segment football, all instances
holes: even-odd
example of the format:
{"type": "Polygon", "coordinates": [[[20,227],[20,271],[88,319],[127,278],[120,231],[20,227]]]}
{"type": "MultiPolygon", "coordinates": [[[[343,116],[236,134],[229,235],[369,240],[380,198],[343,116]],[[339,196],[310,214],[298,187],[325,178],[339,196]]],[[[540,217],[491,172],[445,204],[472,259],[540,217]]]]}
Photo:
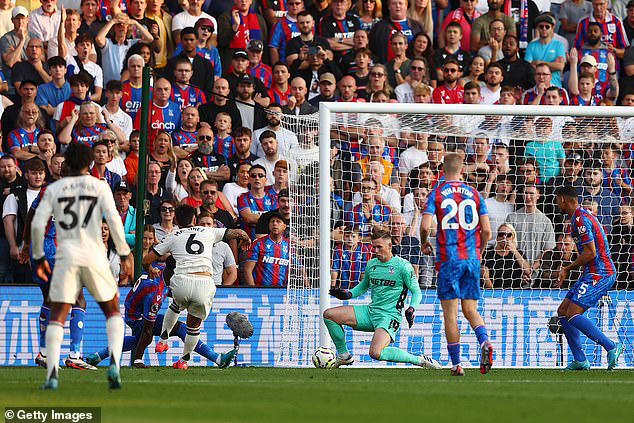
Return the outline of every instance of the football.
{"type": "Polygon", "coordinates": [[[336,355],[332,349],[325,347],[319,347],[315,352],[312,359],[313,363],[316,368],[332,368],[332,367],[336,361],[336,355]]]}

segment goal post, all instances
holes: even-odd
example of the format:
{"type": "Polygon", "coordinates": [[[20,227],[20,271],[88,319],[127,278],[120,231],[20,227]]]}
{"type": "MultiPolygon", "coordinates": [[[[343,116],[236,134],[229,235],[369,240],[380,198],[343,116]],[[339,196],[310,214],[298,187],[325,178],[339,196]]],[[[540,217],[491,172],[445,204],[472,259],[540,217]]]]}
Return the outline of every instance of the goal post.
{"type": "MultiPolygon", "coordinates": [[[[621,132],[614,137],[615,118],[634,119],[634,108],[613,106],[590,107],[558,106],[452,105],[387,103],[332,102],[320,104],[319,113],[305,116],[284,115],[282,124],[301,138],[317,127],[319,155],[318,165],[294,170],[296,177],[291,179],[291,202],[311,203],[309,208],[302,208],[302,222],[291,218],[291,238],[300,239],[306,236],[300,224],[306,223],[305,214],[315,213],[319,217],[311,222],[318,227],[315,263],[319,269],[306,279],[305,252],[298,255],[299,259],[292,263],[278,359],[279,366],[310,366],[310,355],[317,346],[332,346],[321,315],[331,304],[329,293],[332,267],[331,218],[331,135],[343,129],[362,133],[377,122],[368,120],[374,116],[380,121],[397,122],[396,136],[401,153],[409,145],[403,138],[402,131],[415,135],[422,134],[445,138],[449,137],[463,148],[474,149],[473,139],[479,137],[494,138],[508,146],[519,139],[522,146],[537,139],[535,122],[542,118],[550,118],[551,126],[556,119],[575,121],[579,130],[571,137],[559,127],[559,134],[548,138],[560,142],[585,142],[588,138],[600,145],[607,142],[630,144],[634,141],[634,124],[618,128],[621,132]],[[309,330],[314,332],[309,335],[296,328],[307,323],[310,319],[309,330]],[[310,200],[309,186],[316,188],[312,193],[316,198],[310,200]],[[610,141],[608,134],[616,139],[610,141]]],[[[570,356],[560,333],[549,333],[548,318],[556,314],[556,308],[566,291],[547,288],[521,290],[504,288],[484,291],[480,308],[497,344],[498,363],[506,367],[560,367],[570,356]],[[497,318],[514,307],[524,308],[514,316],[497,318]],[[512,343],[524,343],[515,348],[512,343]],[[507,325],[515,325],[511,331],[507,325]]],[[[427,263],[430,283],[423,287],[424,299],[418,311],[415,326],[410,329],[402,326],[396,345],[416,353],[429,353],[442,362],[447,360],[439,303],[435,297],[435,270],[427,263]]],[[[598,312],[589,314],[611,338],[617,337],[631,349],[634,332],[634,283],[626,290],[616,290],[601,301],[598,312]]],[[[367,355],[368,337],[354,332],[353,355],[366,357],[358,364],[369,365],[371,361],[367,355]]],[[[472,359],[475,338],[463,320],[460,327],[468,350],[467,358],[472,359]]],[[[606,356],[597,352],[590,360],[595,367],[603,364],[606,356]]],[[[625,366],[634,366],[634,358],[631,353],[625,360],[625,366]]],[[[366,304],[369,298],[365,298],[348,304],[366,304]]],[[[337,300],[332,300],[334,306],[342,303],[337,300]]]]}

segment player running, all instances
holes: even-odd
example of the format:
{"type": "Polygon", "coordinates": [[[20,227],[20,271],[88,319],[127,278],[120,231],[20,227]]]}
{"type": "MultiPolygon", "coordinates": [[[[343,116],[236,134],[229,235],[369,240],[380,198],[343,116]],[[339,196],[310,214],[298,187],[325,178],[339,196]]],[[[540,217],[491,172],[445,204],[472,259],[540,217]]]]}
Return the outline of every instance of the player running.
{"type": "Polygon", "coordinates": [[[421,243],[424,254],[432,254],[433,248],[428,238],[434,215],[438,220],[436,266],[438,273],[437,294],[443,310],[447,347],[452,364],[451,376],[464,376],[464,371],[460,364],[460,334],[457,322],[459,299],[464,314],[475,333],[481,348],[480,370],[483,375],[491,369],[493,352],[483,320],[477,310],[477,304],[480,294],[481,254],[491,234],[490,224],[485,202],[479,192],[461,181],[465,157],[459,153],[448,153],[444,159],[444,172],[446,180],[435,187],[429,194],[420,229],[421,243]]]}
{"type": "Polygon", "coordinates": [[[50,279],[49,297],[51,306],[50,318],[46,333],[47,356],[47,375],[43,389],[57,389],[60,351],[63,335],[63,326],[70,308],[77,300],[80,291],[86,286],[106,316],[106,329],[110,354],[110,366],[107,373],[110,389],[121,388],[119,367],[124,331],[124,324],[119,311],[118,287],[110,270],[105,248],[101,236],[102,216],[106,219],[110,229],[111,236],[121,260],[121,274],[128,275],[132,266],[132,256],[125,240],[123,225],[114,203],[110,188],[105,182],[91,176],[88,171],[92,160],[90,147],[77,143],[71,143],[64,154],[68,176],[48,186],[32,220],[31,237],[34,262],[37,275],[44,280],[50,279]],[[54,217],[58,242],[55,267],[52,275],[43,248],[44,232],[51,216],[54,217]]]}
{"type": "MultiPolygon", "coordinates": [[[[152,336],[160,336],[164,314],[157,314],[167,293],[167,287],[162,274],[158,278],[150,279],[147,275],[143,275],[129,292],[125,301],[125,322],[132,330],[132,336],[125,336],[123,344],[123,352],[135,350],[134,367],[145,368],[143,358],[145,350],[152,340],[152,336]]],[[[221,368],[228,367],[237,352],[237,348],[221,355],[214,352],[210,346],[198,340],[194,351],[215,363],[221,368]]],[[[98,365],[108,354],[109,349],[105,348],[85,357],[85,361],[94,366],[98,365]]],[[[170,335],[177,336],[184,342],[186,337],[186,326],[177,321],[170,335]]]]}
{"type": "Polygon", "coordinates": [[[241,229],[225,229],[194,226],[196,222],[196,213],[194,208],[188,205],[180,205],[175,210],[175,219],[180,229],[171,233],[160,243],[154,246],[143,259],[143,265],[151,278],[158,276],[158,270],[149,266],[160,257],[171,253],[176,265],[170,283],[173,299],[163,319],[160,341],[156,345],[156,352],[163,352],[168,349],[167,340],[175,325],[181,310],[188,309],[185,340],[182,357],[172,367],[186,370],[191,354],[199,340],[201,323],[206,319],[210,311],[216,288],[213,278],[212,246],[221,241],[229,242],[234,239],[238,240],[240,249],[250,244],[249,236],[241,229]]]}
{"type": "Polygon", "coordinates": [[[562,212],[567,214],[571,218],[570,233],[575,241],[579,254],[574,262],[560,270],[556,286],[560,287],[563,281],[567,280],[570,271],[584,266],[583,273],[579,279],[569,290],[565,298],[558,308],[558,317],[570,348],[573,354],[574,360],[567,366],[565,370],[590,370],[590,364],[581,347],[580,332],[607,350],[608,370],[612,370],[616,366],[623,349],[622,343],[614,342],[606,337],[600,329],[584,315],[585,311],[591,307],[595,306],[600,298],[607,294],[616,281],[616,269],[612,260],[607,237],[604,229],[595,216],[580,207],[576,188],[569,186],[564,186],[557,189],[556,194],[557,205],[562,212]]]}
{"type": "Polygon", "coordinates": [[[425,355],[417,357],[397,347],[387,347],[394,341],[402,320],[404,304],[409,290],[413,295],[405,314],[409,327],[413,325],[415,308],[419,305],[422,297],[416,274],[411,264],[406,260],[392,254],[392,244],[390,232],[378,228],[371,235],[372,249],[376,257],[368,261],[363,279],[353,290],[345,290],[338,288],[330,288],[330,294],[341,300],[346,300],[360,296],[371,288],[371,304],[363,306],[339,306],[325,310],[323,318],[337,351],[337,358],[334,367],[353,364],[354,359],[347,349],[344,331],[341,325],[347,325],[356,330],[374,333],[368,354],[375,360],[408,363],[427,368],[440,368],[440,364],[435,360],[425,355]]]}

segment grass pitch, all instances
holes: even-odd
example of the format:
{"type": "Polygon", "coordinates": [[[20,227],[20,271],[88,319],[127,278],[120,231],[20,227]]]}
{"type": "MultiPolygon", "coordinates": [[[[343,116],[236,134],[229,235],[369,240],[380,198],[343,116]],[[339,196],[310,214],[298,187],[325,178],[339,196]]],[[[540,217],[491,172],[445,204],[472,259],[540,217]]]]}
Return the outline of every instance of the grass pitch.
{"type": "Polygon", "coordinates": [[[487,375],[480,375],[478,369],[468,369],[464,378],[450,377],[448,368],[438,371],[419,369],[360,369],[348,368],[336,370],[257,368],[191,368],[185,371],[168,368],[122,369],[123,390],[109,391],[106,385],[104,368],[97,371],[78,371],[65,369],[60,372],[60,388],[55,393],[38,389],[45,375],[43,368],[0,368],[0,403],[3,407],[70,406],[100,406],[103,422],[295,422],[362,422],[366,423],[411,421],[426,422],[596,422],[601,421],[634,422],[634,372],[626,370],[609,372],[602,370],[566,373],[558,370],[518,370],[494,369],[487,375]]]}

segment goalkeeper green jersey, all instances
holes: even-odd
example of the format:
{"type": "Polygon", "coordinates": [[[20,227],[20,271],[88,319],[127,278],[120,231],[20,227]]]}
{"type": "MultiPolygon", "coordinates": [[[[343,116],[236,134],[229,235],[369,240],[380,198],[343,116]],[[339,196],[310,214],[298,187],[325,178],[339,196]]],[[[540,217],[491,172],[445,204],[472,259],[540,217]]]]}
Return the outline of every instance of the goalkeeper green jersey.
{"type": "Polygon", "coordinates": [[[363,294],[369,289],[371,290],[371,302],[369,306],[372,312],[380,312],[393,315],[402,313],[409,289],[412,293],[412,298],[409,306],[416,308],[419,304],[422,297],[418,282],[417,275],[412,266],[407,260],[397,256],[393,256],[388,262],[382,262],[375,258],[370,260],[367,264],[363,278],[359,285],[352,289],[352,297],[357,297],[363,294]]]}

